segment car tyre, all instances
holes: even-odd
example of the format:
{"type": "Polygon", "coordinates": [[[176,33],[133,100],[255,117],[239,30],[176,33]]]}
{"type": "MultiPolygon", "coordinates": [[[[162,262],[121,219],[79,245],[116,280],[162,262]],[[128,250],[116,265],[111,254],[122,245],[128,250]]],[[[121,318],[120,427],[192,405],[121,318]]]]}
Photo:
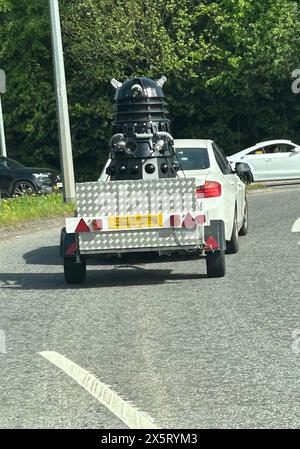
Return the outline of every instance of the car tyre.
{"type": "Polygon", "coordinates": [[[248,203],[246,198],[245,200],[244,211],[243,224],[239,232],[240,237],[241,236],[243,236],[247,235],[248,231],[248,203]]]}
{"type": "Polygon", "coordinates": [[[75,258],[71,257],[65,257],[64,260],[64,274],[66,283],[71,284],[81,284],[85,281],[86,277],[86,261],[81,261],[77,263],[75,258]]]}
{"type": "Polygon", "coordinates": [[[237,218],[237,214],[235,213],[233,228],[232,233],[231,240],[226,242],[226,253],[229,254],[236,254],[239,250],[239,236],[237,218]]]}
{"type": "Polygon", "coordinates": [[[207,253],[206,258],[207,275],[209,278],[224,277],[226,273],[225,256],[225,252],[226,251],[222,250],[221,251],[209,252],[207,253]]]}
{"type": "Polygon", "coordinates": [[[18,196],[31,195],[35,193],[36,191],[35,187],[34,186],[31,182],[23,180],[21,181],[17,181],[14,185],[12,192],[13,197],[14,196],[18,196]]]}

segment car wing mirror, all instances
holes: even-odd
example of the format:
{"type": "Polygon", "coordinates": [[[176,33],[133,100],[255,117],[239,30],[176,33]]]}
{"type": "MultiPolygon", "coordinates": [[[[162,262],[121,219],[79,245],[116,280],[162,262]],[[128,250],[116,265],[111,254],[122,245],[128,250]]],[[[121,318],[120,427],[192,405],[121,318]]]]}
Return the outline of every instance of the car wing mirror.
{"type": "Polygon", "coordinates": [[[236,173],[242,181],[248,184],[252,182],[253,179],[250,166],[246,163],[241,162],[237,162],[235,165],[235,171],[236,173]]]}
{"type": "Polygon", "coordinates": [[[251,172],[251,170],[250,166],[246,163],[241,162],[237,162],[235,165],[235,170],[237,174],[247,173],[251,172]]]}

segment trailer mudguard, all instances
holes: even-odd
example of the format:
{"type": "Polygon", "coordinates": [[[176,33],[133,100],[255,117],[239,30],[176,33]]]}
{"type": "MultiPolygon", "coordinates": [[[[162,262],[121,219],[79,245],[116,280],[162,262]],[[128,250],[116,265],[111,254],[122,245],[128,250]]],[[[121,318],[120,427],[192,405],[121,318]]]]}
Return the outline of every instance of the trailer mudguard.
{"type": "Polygon", "coordinates": [[[77,238],[75,233],[66,233],[66,229],[65,227],[61,229],[60,246],[60,257],[64,258],[67,257],[73,257],[75,256],[78,249],[78,238],[77,238]]]}
{"type": "Polygon", "coordinates": [[[205,249],[207,252],[216,250],[225,251],[226,247],[225,230],[225,225],[223,220],[210,220],[210,226],[205,226],[204,231],[206,245],[205,249]]]}

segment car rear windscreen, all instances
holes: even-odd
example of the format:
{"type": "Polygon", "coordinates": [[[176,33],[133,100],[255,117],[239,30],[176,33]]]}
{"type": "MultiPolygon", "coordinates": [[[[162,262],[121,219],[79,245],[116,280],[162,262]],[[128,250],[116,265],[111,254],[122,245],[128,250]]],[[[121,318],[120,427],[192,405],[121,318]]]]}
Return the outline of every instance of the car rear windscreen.
{"type": "Polygon", "coordinates": [[[206,148],[202,148],[177,148],[176,151],[177,157],[182,169],[185,170],[193,170],[206,169],[210,167],[208,152],[206,148]]]}

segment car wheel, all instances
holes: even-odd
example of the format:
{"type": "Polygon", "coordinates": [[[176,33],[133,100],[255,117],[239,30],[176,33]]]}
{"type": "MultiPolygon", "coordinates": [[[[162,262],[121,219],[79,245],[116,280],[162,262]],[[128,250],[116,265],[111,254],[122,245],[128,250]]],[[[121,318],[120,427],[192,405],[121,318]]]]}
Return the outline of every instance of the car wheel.
{"type": "Polygon", "coordinates": [[[208,252],[206,256],[207,277],[211,278],[220,277],[224,277],[226,273],[225,256],[225,252],[226,251],[222,250],[221,251],[215,252],[208,252]]]}
{"type": "Polygon", "coordinates": [[[234,222],[232,232],[231,240],[226,242],[226,253],[229,254],[236,254],[239,250],[239,241],[238,230],[237,215],[235,212],[234,222]]]}
{"type": "Polygon", "coordinates": [[[19,196],[30,195],[34,194],[36,191],[35,187],[34,186],[31,182],[27,181],[19,181],[17,182],[16,182],[13,188],[12,194],[15,196],[19,196]]]}
{"type": "Polygon", "coordinates": [[[248,231],[248,206],[247,199],[245,199],[244,211],[243,224],[239,232],[240,237],[241,236],[243,236],[247,235],[248,231]]]}
{"type": "Polygon", "coordinates": [[[86,278],[86,261],[82,261],[78,263],[77,263],[75,258],[71,257],[65,257],[64,260],[64,274],[66,283],[71,284],[80,284],[84,282],[86,278]]]}

